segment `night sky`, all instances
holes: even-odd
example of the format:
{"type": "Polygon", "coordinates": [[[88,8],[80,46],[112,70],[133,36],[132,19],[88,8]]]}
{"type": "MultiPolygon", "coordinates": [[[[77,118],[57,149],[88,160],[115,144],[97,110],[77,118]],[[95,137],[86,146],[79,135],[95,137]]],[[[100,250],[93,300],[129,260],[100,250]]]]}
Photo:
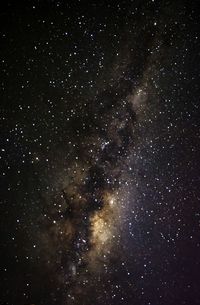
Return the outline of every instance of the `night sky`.
{"type": "Polygon", "coordinates": [[[0,305],[200,305],[200,106],[199,102],[200,90],[200,15],[198,11],[198,1],[160,1],[156,0],[96,1],[2,1],[0,12],[0,86],[1,96],[0,136],[0,305]]]}

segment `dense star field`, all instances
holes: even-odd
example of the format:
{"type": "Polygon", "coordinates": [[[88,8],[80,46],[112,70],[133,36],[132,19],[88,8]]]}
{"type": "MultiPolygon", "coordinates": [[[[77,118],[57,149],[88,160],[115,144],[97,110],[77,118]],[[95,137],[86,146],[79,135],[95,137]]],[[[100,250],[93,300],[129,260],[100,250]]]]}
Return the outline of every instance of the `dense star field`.
{"type": "Polygon", "coordinates": [[[0,183],[1,187],[0,206],[0,305],[151,305],[200,305],[200,165],[199,161],[200,137],[199,73],[200,67],[199,24],[198,1],[160,1],[156,0],[138,1],[36,1],[4,1],[1,6],[0,17],[1,112],[0,119],[0,183]]]}

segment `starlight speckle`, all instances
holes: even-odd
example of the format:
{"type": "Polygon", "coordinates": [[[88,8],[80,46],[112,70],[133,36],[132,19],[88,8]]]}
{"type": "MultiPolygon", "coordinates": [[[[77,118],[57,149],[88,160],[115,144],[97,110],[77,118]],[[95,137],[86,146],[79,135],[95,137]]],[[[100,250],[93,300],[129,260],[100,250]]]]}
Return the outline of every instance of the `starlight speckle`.
{"type": "Polygon", "coordinates": [[[182,1],[116,1],[112,3],[104,1],[39,1],[4,1],[1,6],[0,31],[1,48],[0,53],[1,76],[0,157],[1,166],[0,233],[1,256],[0,261],[0,304],[14,305],[135,305],[200,305],[200,300],[200,258],[199,229],[200,225],[199,152],[199,72],[200,68],[199,51],[199,21],[198,4],[191,0],[189,6],[182,1]]]}

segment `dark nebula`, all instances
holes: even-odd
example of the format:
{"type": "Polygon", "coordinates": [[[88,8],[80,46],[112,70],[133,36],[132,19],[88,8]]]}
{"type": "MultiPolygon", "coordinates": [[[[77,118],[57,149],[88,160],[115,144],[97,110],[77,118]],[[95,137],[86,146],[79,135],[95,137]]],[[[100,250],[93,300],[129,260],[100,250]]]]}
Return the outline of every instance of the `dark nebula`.
{"type": "Polygon", "coordinates": [[[0,228],[1,232],[0,249],[0,304],[15,305],[120,305],[196,305],[200,304],[200,231],[199,150],[200,146],[199,77],[200,63],[198,2],[192,1],[124,1],[115,2],[103,1],[39,1],[3,1],[1,9],[0,27],[1,99],[1,144],[0,151],[1,173],[0,228]]]}

